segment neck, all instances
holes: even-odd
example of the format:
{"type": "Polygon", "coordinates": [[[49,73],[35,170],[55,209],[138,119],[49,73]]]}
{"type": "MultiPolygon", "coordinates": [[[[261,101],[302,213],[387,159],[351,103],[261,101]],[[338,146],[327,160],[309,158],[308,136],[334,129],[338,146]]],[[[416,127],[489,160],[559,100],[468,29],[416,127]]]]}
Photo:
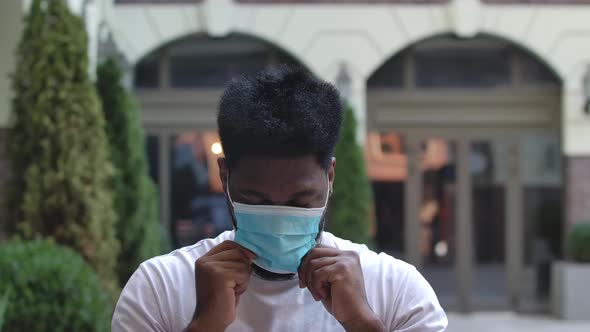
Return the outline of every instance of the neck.
{"type": "Polygon", "coordinates": [[[281,274],[272,272],[264,269],[253,263],[251,266],[254,273],[259,277],[264,280],[271,281],[278,281],[289,280],[294,278],[296,274],[295,273],[281,274]]]}

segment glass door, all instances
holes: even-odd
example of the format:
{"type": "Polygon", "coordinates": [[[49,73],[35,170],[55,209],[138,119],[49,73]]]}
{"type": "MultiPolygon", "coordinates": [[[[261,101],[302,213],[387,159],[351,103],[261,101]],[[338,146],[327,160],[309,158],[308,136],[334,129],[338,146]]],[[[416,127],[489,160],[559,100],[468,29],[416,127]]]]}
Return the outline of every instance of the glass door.
{"type": "MultiPolygon", "coordinates": [[[[482,309],[506,309],[510,304],[511,295],[509,266],[516,266],[514,259],[518,254],[508,255],[509,250],[518,245],[513,234],[509,240],[507,227],[514,213],[514,202],[510,203],[517,181],[511,181],[517,174],[511,171],[510,142],[504,138],[488,137],[479,138],[467,135],[460,136],[455,133],[443,133],[439,136],[422,136],[409,141],[415,143],[416,153],[409,153],[409,174],[407,195],[410,206],[406,215],[406,221],[410,236],[408,255],[433,287],[442,305],[447,309],[463,311],[482,309]],[[418,171],[412,172],[412,165],[418,171]]],[[[513,222],[512,228],[518,228],[518,222],[513,222]]]]}
{"type": "Polygon", "coordinates": [[[440,302],[446,307],[455,307],[458,303],[457,279],[456,268],[457,258],[456,231],[456,197],[457,187],[456,174],[457,159],[456,152],[457,146],[454,140],[435,138],[429,138],[420,142],[417,167],[418,177],[417,207],[413,222],[418,225],[417,230],[419,257],[422,264],[422,273],[430,283],[437,294],[440,302]]]}
{"type": "Polygon", "coordinates": [[[520,245],[524,252],[523,259],[523,268],[520,281],[522,286],[519,290],[519,304],[518,309],[525,312],[548,312],[550,307],[551,266],[554,261],[562,259],[564,214],[563,207],[563,169],[561,155],[561,141],[558,133],[552,132],[541,132],[539,133],[528,133],[522,136],[519,143],[520,153],[520,165],[519,169],[522,176],[520,194],[522,198],[523,241],[520,245]]]}
{"type": "Polygon", "coordinates": [[[508,307],[508,295],[506,261],[506,255],[507,193],[507,182],[509,178],[508,165],[508,150],[507,145],[500,141],[484,140],[471,140],[469,144],[469,156],[467,161],[469,166],[471,205],[471,227],[470,241],[472,245],[472,275],[471,303],[477,307],[508,307]]]}

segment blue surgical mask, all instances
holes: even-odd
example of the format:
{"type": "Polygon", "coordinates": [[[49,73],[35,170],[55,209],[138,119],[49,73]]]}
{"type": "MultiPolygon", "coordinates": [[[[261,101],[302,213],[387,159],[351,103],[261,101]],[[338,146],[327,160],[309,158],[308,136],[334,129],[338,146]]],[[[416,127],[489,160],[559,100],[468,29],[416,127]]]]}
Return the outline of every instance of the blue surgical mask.
{"type": "Polygon", "coordinates": [[[319,233],[320,224],[327,205],[329,190],[324,207],[318,208],[301,208],[285,206],[252,205],[233,202],[230,195],[229,197],[235,215],[237,227],[234,241],[257,254],[254,263],[266,270],[277,273],[297,273],[301,260],[316,244],[316,239],[319,233]]]}

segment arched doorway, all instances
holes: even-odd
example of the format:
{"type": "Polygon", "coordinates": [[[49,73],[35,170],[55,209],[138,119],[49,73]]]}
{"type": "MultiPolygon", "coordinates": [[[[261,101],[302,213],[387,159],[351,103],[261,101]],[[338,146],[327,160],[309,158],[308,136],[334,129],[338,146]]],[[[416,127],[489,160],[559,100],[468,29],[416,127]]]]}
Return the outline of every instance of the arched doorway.
{"type": "Polygon", "coordinates": [[[486,36],[470,39],[442,36],[420,42],[394,56],[370,77],[368,83],[368,133],[366,153],[375,195],[379,247],[415,264],[430,282],[446,307],[463,311],[507,308],[529,311],[548,310],[550,263],[561,256],[562,190],[560,134],[560,83],[555,74],[533,55],[506,42],[486,36]]]}
{"type": "Polygon", "coordinates": [[[174,246],[179,247],[192,244],[203,238],[214,237],[221,232],[231,228],[231,222],[218,174],[217,157],[223,153],[218,140],[216,120],[217,106],[224,87],[232,78],[257,72],[265,67],[283,64],[300,65],[295,59],[276,47],[258,39],[242,35],[233,35],[223,38],[211,38],[200,35],[186,37],[163,46],[147,55],[134,67],[134,91],[139,102],[143,124],[147,132],[147,146],[151,177],[157,182],[160,189],[162,220],[169,227],[174,246]]]}

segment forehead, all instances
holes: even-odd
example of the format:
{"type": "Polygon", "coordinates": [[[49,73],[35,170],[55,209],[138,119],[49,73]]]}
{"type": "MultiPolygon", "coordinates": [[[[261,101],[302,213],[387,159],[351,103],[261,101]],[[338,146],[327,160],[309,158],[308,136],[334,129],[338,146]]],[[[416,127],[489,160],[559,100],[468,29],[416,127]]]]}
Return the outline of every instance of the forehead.
{"type": "Polygon", "coordinates": [[[247,157],[243,157],[231,171],[231,178],[232,186],[236,186],[243,190],[244,189],[254,190],[270,194],[278,191],[286,194],[290,192],[309,189],[320,188],[326,185],[326,174],[314,155],[282,159],[247,157]]]}

